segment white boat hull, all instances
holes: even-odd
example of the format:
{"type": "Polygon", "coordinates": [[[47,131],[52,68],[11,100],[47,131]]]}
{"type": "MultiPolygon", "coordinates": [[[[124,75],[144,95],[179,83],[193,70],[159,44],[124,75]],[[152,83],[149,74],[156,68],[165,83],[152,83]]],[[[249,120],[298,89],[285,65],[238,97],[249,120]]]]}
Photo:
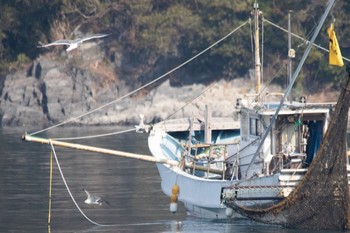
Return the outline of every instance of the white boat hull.
{"type": "Polygon", "coordinates": [[[176,172],[172,169],[166,165],[162,164],[156,164],[161,178],[161,185],[163,192],[170,197],[173,185],[176,184],[180,187],[179,198],[178,196],[179,201],[183,202],[188,211],[193,215],[198,217],[215,219],[216,218],[227,218],[225,214],[226,207],[221,203],[221,191],[223,187],[228,187],[233,183],[230,181],[215,180],[211,180],[195,177],[188,174],[182,171],[176,172]]]}
{"type": "Polygon", "coordinates": [[[241,188],[239,192],[242,193],[241,198],[246,200],[239,202],[243,205],[250,206],[254,206],[258,204],[267,204],[273,202],[269,198],[279,196],[279,189],[270,187],[277,187],[279,174],[267,177],[263,177],[244,181],[214,180],[197,177],[175,168],[162,164],[156,164],[161,178],[161,186],[163,191],[166,195],[171,196],[172,188],[175,183],[180,187],[180,190],[178,200],[182,202],[191,215],[202,218],[215,219],[221,219],[243,217],[237,213],[227,216],[226,207],[222,201],[222,190],[237,185],[241,188]],[[261,200],[257,200],[256,197],[264,197],[267,199],[261,200]],[[264,189],[255,187],[268,187],[264,189]]]}

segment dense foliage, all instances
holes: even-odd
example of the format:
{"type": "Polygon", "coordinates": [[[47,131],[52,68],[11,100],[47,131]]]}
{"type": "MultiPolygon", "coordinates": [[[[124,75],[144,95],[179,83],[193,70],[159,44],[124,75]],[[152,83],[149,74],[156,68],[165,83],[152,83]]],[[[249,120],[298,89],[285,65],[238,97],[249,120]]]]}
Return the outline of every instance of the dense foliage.
{"type": "MultiPolygon", "coordinates": [[[[37,49],[38,42],[44,43],[58,39],[69,38],[83,34],[102,32],[111,33],[111,38],[105,45],[105,50],[117,49],[130,56],[123,61],[152,67],[160,66],[159,71],[147,71],[161,73],[170,69],[201,51],[248,20],[255,0],[195,0],[191,1],[181,0],[37,0],[0,0],[1,11],[0,18],[0,71],[5,74],[10,68],[34,59],[44,50],[37,49]]],[[[221,78],[230,79],[246,75],[253,66],[251,43],[251,30],[248,23],[222,43],[180,71],[173,80],[173,84],[181,85],[191,82],[209,82],[213,79],[221,78]]],[[[310,38],[324,10],[327,1],[311,0],[259,0],[260,9],[266,19],[287,29],[288,10],[292,10],[292,31],[306,39],[310,38]]],[[[287,34],[265,22],[264,27],[264,73],[267,81],[273,79],[279,82],[284,82],[286,74],[286,63],[280,63],[287,60],[287,34]]],[[[334,76],[345,69],[328,66],[328,53],[318,49],[313,49],[302,74],[305,78],[303,82],[310,83],[316,79],[326,83],[332,83],[336,88],[338,83],[334,76]]],[[[350,1],[337,1],[332,13],[336,20],[336,33],[344,55],[350,57],[346,47],[350,47],[349,26],[350,1]]],[[[325,29],[332,19],[330,15],[316,42],[322,46],[328,48],[328,40],[325,29]]],[[[293,38],[293,47],[297,52],[299,59],[306,46],[300,39],[293,38]]],[[[149,82],[150,76],[146,73],[144,78],[136,82],[149,82]]],[[[296,57],[295,64],[299,61],[296,57]]],[[[308,88],[314,88],[311,84],[308,88]]]]}

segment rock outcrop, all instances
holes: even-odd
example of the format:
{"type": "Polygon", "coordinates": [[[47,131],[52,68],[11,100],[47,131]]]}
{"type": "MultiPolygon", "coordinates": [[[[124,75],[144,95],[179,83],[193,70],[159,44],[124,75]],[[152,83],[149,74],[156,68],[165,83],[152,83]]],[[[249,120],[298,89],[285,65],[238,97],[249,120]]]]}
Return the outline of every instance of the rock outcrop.
{"type": "Polygon", "coordinates": [[[156,122],[174,115],[178,117],[194,115],[201,116],[206,104],[212,105],[214,116],[232,116],[236,99],[242,97],[242,93],[248,93],[251,85],[247,85],[246,81],[238,80],[229,82],[221,81],[204,92],[207,87],[201,84],[179,87],[171,87],[170,82],[166,81],[149,92],[131,90],[118,76],[117,65],[105,62],[103,53],[97,47],[87,43],[87,47],[68,53],[63,52],[60,56],[54,59],[47,55],[38,58],[27,68],[7,75],[1,92],[0,107],[1,126],[19,126],[40,128],[64,122],[71,125],[102,125],[117,124],[122,125],[139,123],[139,113],[144,115],[145,122],[156,122]]]}

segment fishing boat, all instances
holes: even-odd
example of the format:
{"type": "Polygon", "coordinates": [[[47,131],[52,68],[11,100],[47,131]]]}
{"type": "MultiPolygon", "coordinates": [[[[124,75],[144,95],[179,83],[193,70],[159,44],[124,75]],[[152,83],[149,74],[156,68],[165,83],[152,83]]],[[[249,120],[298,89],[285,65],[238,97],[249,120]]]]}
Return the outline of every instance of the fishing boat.
{"type": "MultiPolygon", "coordinates": [[[[227,200],[233,200],[241,206],[254,208],[271,206],[285,199],[302,181],[320,146],[333,114],[335,103],[308,103],[305,97],[300,96],[299,101],[284,101],[288,94],[282,93],[267,94],[262,98],[260,94],[260,64],[259,53],[255,52],[256,60],[255,72],[257,81],[257,95],[253,96],[253,101],[245,99],[238,99],[235,107],[240,116],[240,124],[238,128],[228,119],[212,119],[208,110],[202,120],[192,118],[163,121],[153,126],[148,138],[150,151],[157,159],[176,160],[180,165],[175,167],[165,164],[157,164],[161,180],[162,191],[170,197],[174,196],[173,187],[178,187],[176,193],[178,200],[182,202],[190,214],[198,217],[214,219],[240,217],[239,212],[233,210],[230,205],[225,204],[227,200]],[[268,99],[273,96],[282,101],[273,102],[268,99]]],[[[258,5],[254,4],[255,23],[258,21],[259,14],[258,5]]],[[[259,31],[256,23],[255,39],[259,38],[259,31]]],[[[172,206],[170,210],[176,212],[176,207],[172,206]]],[[[259,46],[259,40],[257,39],[254,45],[259,46]]],[[[347,164],[348,175],[350,169],[347,164]]]]}
{"type": "MultiPolygon", "coordinates": [[[[23,135],[24,140],[48,144],[52,146],[58,146],[109,154],[152,162],[156,163],[161,179],[161,186],[164,193],[170,197],[170,211],[175,213],[177,209],[177,201],[182,202],[189,213],[194,216],[212,219],[223,219],[246,216],[250,217],[239,208],[262,208],[269,207],[286,199],[300,184],[312,165],[322,141],[330,124],[337,103],[309,103],[305,97],[301,96],[295,101],[290,98],[290,92],[293,85],[321,27],[334,1],[330,1],[317,29],[293,75],[290,70],[290,82],[285,93],[271,93],[262,95],[260,77],[261,69],[259,49],[259,28],[258,20],[261,12],[256,2],[253,11],[255,27],[255,75],[257,83],[256,94],[247,96],[243,99],[237,99],[234,110],[240,117],[239,123],[232,118],[220,118],[212,117],[211,106],[207,105],[205,114],[200,118],[193,117],[168,120],[152,125],[144,124],[143,119],[136,128],[136,132],[148,133],[148,145],[153,156],[135,154],[102,148],[64,142],[59,140],[41,138],[31,135],[23,135]],[[234,200],[234,205],[230,201],[234,200]]],[[[346,161],[346,170],[347,178],[350,168],[346,161]]],[[[292,48],[289,48],[289,58],[293,56],[292,48]]]]}

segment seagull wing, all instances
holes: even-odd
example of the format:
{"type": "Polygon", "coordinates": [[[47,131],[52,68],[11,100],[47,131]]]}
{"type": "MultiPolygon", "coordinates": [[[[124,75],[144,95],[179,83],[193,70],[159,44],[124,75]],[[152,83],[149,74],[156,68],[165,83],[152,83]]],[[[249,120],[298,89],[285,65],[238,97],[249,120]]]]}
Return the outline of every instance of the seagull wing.
{"type": "Polygon", "coordinates": [[[58,40],[56,41],[55,41],[51,43],[45,45],[37,46],[40,47],[46,47],[58,45],[71,45],[72,41],[73,40],[58,40]]]}
{"type": "Polygon", "coordinates": [[[94,34],[86,36],[79,41],[82,42],[93,39],[98,38],[100,38],[108,36],[110,34],[94,34]]]}
{"type": "Polygon", "coordinates": [[[102,198],[101,199],[102,201],[109,205],[111,205],[109,202],[102,198]]]}
{"type": "Polygon", "coordinates": [[[91,192],[89,192],[85,189],[82,190],[85,191],[86,195],[87,193],[87,198],[90,199],[91,199],[92,195],[89,193],[91,192]]]}
{"type": "Polygon", "coordinates": [[[87,195],[87,200],[88,198],[91,202],[91,204],[93,204],[102,205],[103,203],[103,202],[109,205],[111,205],[110,203],[101,197],[99,196],[97,196],[89,192],[85,189],[83,187],[83,192],[84,190],[87,195]]]}

